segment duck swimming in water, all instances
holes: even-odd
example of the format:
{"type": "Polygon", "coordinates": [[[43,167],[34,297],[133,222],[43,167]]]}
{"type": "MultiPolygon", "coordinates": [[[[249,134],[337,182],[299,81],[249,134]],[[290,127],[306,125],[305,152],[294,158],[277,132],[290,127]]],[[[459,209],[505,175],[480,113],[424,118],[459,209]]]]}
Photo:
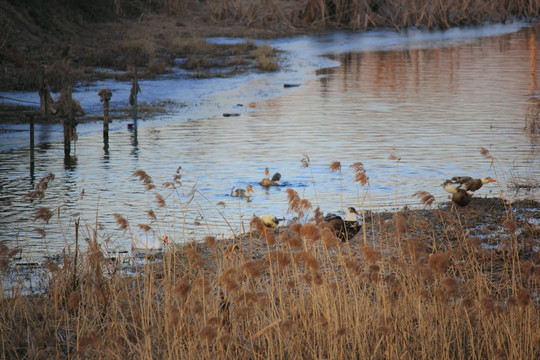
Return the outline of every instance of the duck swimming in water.
{"type": "Polygon", "coordinates": [[[477,179],[474,179],[468,176],[457,176],[445,181],[442,185],[444,189],[452,194],[456,193],[458,188],[462,189],[466,191],[475,191],[480,189],[483,185],[491,182],[495,182],[496,180],[490,177],[486,177],[477,179]]]}
{"type": "Polygon", "coordinates": [[[244,197],[249,198],[251,195],[251,193],[255,193],[254,192],[251,185],[247,185],[245,190],[243,189],[235,189],[233,185],[233,187],[231,190],[231,191],[230,195],[234,197],[244,197]]]}
{"type": "Polygon", "coordinates": [[[361,229],[362,225],[357,219],[358,212],[353,207],[349,207],[346,211],[346,215],[345,219],[338,215],[330,213],[326,215],[323,219],[327,224],[328,228],[333,232],[335,236],[342,240],[343,242],[347,241],[355,236],[361,229]]]}
{"type": "Polygon", "coordinates": [[[277,172],[273,175],[271,179],[269,177],[269,170],[267,167],[265,170],[265,175],[263,179],[261,180],[260,185],[263,186],[278,186],[280,185],[279,181],[281,178],[281,174],[277,172]]]}

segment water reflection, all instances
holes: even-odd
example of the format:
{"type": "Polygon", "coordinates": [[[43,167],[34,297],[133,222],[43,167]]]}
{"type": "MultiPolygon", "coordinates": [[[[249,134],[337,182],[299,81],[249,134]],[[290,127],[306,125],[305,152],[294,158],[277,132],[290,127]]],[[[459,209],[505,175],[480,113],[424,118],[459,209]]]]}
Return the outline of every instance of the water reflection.
{"type": "MultiPolygon", "coordinates": [[[[342,66],[323,68],[305,78],[300,87],[290,88],[281,95],[267,100],[263,94],[274,93],[272,78],[283,88],[283,74],[271,74],[264,80],[246,84],[242,92],[219,93],[199,107],[202,112],[206,105],[227,108],[245,101],[245,111],[238,117],[212,115],[190,120],[183,112],[128,128],[125,121],[109,134],[109,149],[103,150],[102,130],[82,132],[79,137],[76,155],[63,162],[63,145],[52,132],[58,128],[35,124],[37,147],[34,152],[21,148],[0,153],[0,199],[2,203],[0,239],[23,246],[26,255],[58,254],[65,246],[73,246],[73,220],[81,218],[81,229],[99,229],[99,236],[111,249],[129,250],[128,236],[117,228],[113,214],[122,214],[134,228],[143,223],[172,232],[181,240],[199,239],[210,233],[226,236],[248,228],[252,215],[269,214],[289,218],[286,188],[292,188],[326,212],[343,210],[346,206],[385,208],[417,203],[412,194],[419,190],[430,191],[440,203],[448,199],[439,185],[445,179],[456,175],[499,176],[499,184],[484,187],[478,196],[498,196],[502,189],[507,197],[515,192],[514,179],[540,179],[537,133],[524,130],[524,119],[538,109],[537,99],[523,96],[538,93],[536,48],[538,40],[534,29],[524,29],[516,33],[459,43],[403,47],[398,50],[371,50],[334,53],[329,58],[339,61],[342,66]],[[48,171],[58,175],[43,199],[32,203],[23,198],[48,171]],[[267,167],[282,174],[283,187],[263,188],[258,185],[267,167]],[[355,172],[349,166],[359,160],[365,165],[370,184],[363,187],[353,181],[355,172]],[[53,208],[61,219],[44,223],[33,221],[37,207],[53,208]],[[232,186],[243,188],[251,183],[256,191],[248,201],[229,196],[232,186]],[[141,168],[151,176],[156,189],[149,191],[131,174],[141,168]],[[479,152],[486,147],[496,159],[495,168],[479,152]],[[328,167],[334,160],[342,163],[342,173],[332,173],[328,167]],[[312,159],[309,168],[302,168],[300,161],[304,153],[312,159]],[[34,162],[28,178],[28,165],[33,155],[34,162]],[[162,196],[165,206],[156,201],[158,195],[162,196]]],[[[308,43],[311,49],[324,48],[340,38],[322,43],[315,38],[303,38],[298,43],[308,43]]],[[[382,42],[399,35],[388,34],[377,37],[382,42]]],[[[302,53],[298,53],[297,62],[308,61],[302,53]]],[[[538,196],[538,189],[532,189],[532,196],[538,196]]]]}

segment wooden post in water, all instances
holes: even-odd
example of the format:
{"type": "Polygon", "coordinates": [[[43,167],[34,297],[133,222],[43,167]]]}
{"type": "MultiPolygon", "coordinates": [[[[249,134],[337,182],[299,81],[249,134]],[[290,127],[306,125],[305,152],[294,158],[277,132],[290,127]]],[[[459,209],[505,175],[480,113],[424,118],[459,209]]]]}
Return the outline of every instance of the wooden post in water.
{"type": "Polygon", "coordinates": [[[71,133],[72,113],[72,109],[71,105],[72,97],[71,86],[67,85],[63,90],[65,97],[63,126],[64,138],[64,154],[65,160],[70,158],[71,142],[71,133]]]}
{"type": "Polygon", "coordinates": [[[103,88],[98,94],[100,97],[100,101],[103,102],[103,109],[104,113],[103,122],[103,132],[104,150],[108,152],[109,144],[109,102],[112,96],[112,92],[107,88],[103,88]]]}
{"type": "Polygon", "coordinates": [[[64,152],[65,158],[63,159],[67,162],[71,162],[71,140],[76,141],[77,137],[76,130],[76,122],[74,118],[73,110],[72,89],[72,85],[66,85],[62,91],[62,104],[62,112],[64,116],[63,122],[64,138],[64,152]]]}
{"type": "Polygon", "coordinates": [[[48,84],[45,74],[45,67],[42,65],[39,83],[39,89],[38,91],[40,99],[40,111],[41,117],[45,119],[48,118],[51,113],[51,108],[53,103],[48,84]]]}
{"type": "Polygon", "coordinates": [[[135,67],[134,73],[134,77],[132,81],[132,87],[130,93],[130,97],[129,102],[133,107],[133,114],[134,126],[136,127],[137,123],[138,111],[138,93],[142,91],[141,90],[138,84],[137,71],[135,67]]]}
{"type": "Polygon", "coordinates": [[[140,88],[138,84],[137,72],[137,68],[135,66],[134,73],[134,77],[132,81],[132,87],[130,93],[129,103],[133,106],[133,132],[134,136],[133,141],[133,146],[137,146],[138,142],[137,135],[137,127],[138,105],[138,93],[141,92],[140,88]]]}
{"type": "Polygon", "coordinates": [[[34,174],[34,164],[35,166],[34,159],[34,150],[35,146],[34,137],[35,128],[34,123],[34,118],[32,115],[30,118],[30,175],[33,180],[34,174]]]}

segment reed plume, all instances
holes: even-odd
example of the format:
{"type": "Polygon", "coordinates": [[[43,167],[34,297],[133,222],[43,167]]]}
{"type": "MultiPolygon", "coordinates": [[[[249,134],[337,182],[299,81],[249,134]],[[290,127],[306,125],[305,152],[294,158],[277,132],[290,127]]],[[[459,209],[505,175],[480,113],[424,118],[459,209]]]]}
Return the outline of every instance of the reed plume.
{"type": "Polygon", "coordinates": [[[70,310],[74,310],[79,306],[81,298],[80,292],[78,291],[72,291],[68,298],[68,307],[70,310]]]}
{"type": "Polygon", "coordinates": [[[332,173],[336,172],[341,173],[341,163],[339,161],[335,161],[331,163],[329,167],[332,173]]]}
{"type": "Polygon", "coordinates": [[[305,223],[300,230],[300,235],[306,239],[312,242],[317,241],[320,237],[320,233],[318,228],[315,224],[311,223],[305,223]]]}
{"type": "Polygon", "coordinates": [[[319,271],[320,269],[320,265],[317,259],[310,253],[306,251],[300,251],[302,252],[297,252],[294,256],[295,261],[303,263],[307,268],[312,270],[315,271],[319,271]]]}
{"type": "Polygon", "coordinates": [[[295,190],[289,188],[286,190],[288,197],[289,208],[288,209],[288,213],[292,212],[297,214],[299,218],[303,218],[312,208],[311,203],[306,199],[301,199],[298,194],[295,190]]]}
{"type": "Polygon", "coordinates": [[[368,246],[361,246],[360,249],[366,261],[372,264],[376,263],[381,257],[381,255],[375,250],[372,247],[368,246]]]}
{"type": "Polygon", "coordinates": [[[260,277],[263,273],[264,269],[264,265],[262,262],[258,261],[251,260],[246,262],[242,265],[242,267],[246,273],[250,275],[252,277],[260,277]]]}
{"type": "Polygon", "coordinates": [[[188,295],[191,289],[191,286],[187,279],[181,279],[178,284],[174,287],[174,293],[179,297],[185,299],[188,295]]]}
{"type": "Polygon", "coordinates": [[[137,224],[140,229],[144,232],[146,233],[152,230],[152,229],[149,225],[145,224],[137,224]]]}
{"type": "Polygon", "coordinates": [[[211,248],[212,248],[216,247],[217,243],[215,236],[205,236],[203,239],[204,242],[211,248]]]}
{"type": "Polygon", "coordinates": [[[159,207],[164,208],[166,207],[166,203],[162,195],[155,193],[156,200],[158,204],[159,207]]]}
{"type": "Polygon", "coordinates": [[[143,170],[140,169],[135,171],[132,175],[134,177],[138,178],[145,186],[145,190],[150,190],[155,189],[155,186],[151,177],[143,170]]]}
{"type": "Polygon", "coordinates": [[[320,234],[322,241],[324,244],[326,248],[331,248],[337,246],[339,242],[338,239],[329,228],[325,228],[321,230],[320,234]]]}
{"type": "Polygon", "coordinates": [[[428,263],[429,268],[441,274],[445,272],[447,270],[451,263],[450,259],[448,255],[444,253],[440,253],[436,254],[432,254],[429,256],[428,263]]]}
{"type": "Polygon", "coordinates": [[[53,212],[47,208],[45,207],[41,207],[36,210],[36,213],[34,217],[34,221],[41,220],[48,224],[50,219],[53,216],[53,212]]]}
{"type": "Polygon", "coordinates": [[[413,197],[417,197],[420,198],[421,203],[426,207],[431,206],[435,200],[435,198],[433,195],[426,191],[418,191],[413,194],[413,197]]]}
{"type": "Polygon", "coordinates": [[[303,156],[301,160],[301,167],[306,168],[308,168],[310,165],[310,160],[309,156],[305,153],[303,153],[303,156]]]}
{"type": "Polygon", "coordinates": [[[250,224],[250,230],[254,229],[258,232],[262,234],[265,228],[265,227],[263,223],[259,217],[255,216],[251,219],[250,224]]]}
{"type": "Polygon", "coordinates": [[[303,156],[301,160],[301,167],[305,168],[309,168],[310,170],[311,179],[313,184],[314,192],[316,202],[317,206],[319,204],[318,199],[313,172],[311,166],[310,167],[311,164],[309,156],[305,153],[303,153],[303,156]]]}
{"type": "Polygon", "coordinates": [[[201,339],[205,340],[210,343],[214,341],[216,338],[218,333],[214,326],[210,325],[204,325],[201,329],[199,333],[201,339]]]}
{"type": "Polygon", "coordinates": [[[125,230],[127,229],[129,225],[127,220],[119,214],[118,213],[114,213],[113,215],[118,226],[120,230],[125,230]]]}
{"type": "Polygon", "coordinates": [[[532,300],[532,296],[529,290],[522,288],[520,288],[517,293],[517,302],[519,306],[524,307],[528,306],[531,302],[532,300]]]}
{"type": "Polygon", "coordinates": [[[276,266],[280,269],[283,269],[288,266],[291,262],[291,258],[289,254],[284,252],[285,251],[277,250],[273,250],[268,254],[267,259],[268,262],[274,262],[278,265],[276,266]]]}

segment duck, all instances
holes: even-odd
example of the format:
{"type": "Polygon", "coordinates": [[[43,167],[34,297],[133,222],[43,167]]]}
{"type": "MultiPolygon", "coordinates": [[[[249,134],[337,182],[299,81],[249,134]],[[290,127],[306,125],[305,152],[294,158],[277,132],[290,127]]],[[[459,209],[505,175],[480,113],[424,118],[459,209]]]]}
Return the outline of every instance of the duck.
{"type": "Polygon", "coordinates": [[[471,201],[472,197],[470,193],[469,193],[465,190],[461,188],[458,188],[456,192],[453,194],[452,198],[452,202],[457,205],[461,207],[464,207],[468,205],[471,201]]]}
{"type": "Polygon", "coordinates": [[[461,187],[461,184],[452,182],[452,180],[447,180],[440,186],[442,186],[444,190],[453,195],[454,194],[456,194],[458,189],[461,187]]]}
{"type": "Polygon", "coordinates": [[[276,216],[267,214],[268,215],[263,215],[259,217],[259,218],[265,227],[270,228],[276,228],[279,224],[279,223],[282,219],[277,218],[276,216]]]}
{"type": "Polygon", "coordinates": [[[161,234],[157,237],[153,236],[153,234],[148,232],[141,233],[132,233],[132,251],[135,252],[158,251],[162,250],[163,244],[168,244],[168,236],[161,234]]]}
{"type": "Polygon", "coordinates": [[[327,214],[323,219],[327,224],[328,228],[333,232],[335,236],[342,240],[342,242],[348,241],[348,240],[353,238],[361,229],[362,225],[357,219],[358,213],[354,207],[349,207],[346,211],[346,215],[344,220],[341,216],[331,213],[327,214]]]}
{"type": "Polygon", "coordinates": [[[254,193],[254,190],[253,190],[251,185],[247,185],[245,190],[243,189],[235,189],[233,185],[233,187],[231,190],[231,191],[230,195],[234,197],[243,197],[250,198],[251,194],[254,193]]]}
{"type": "Polygon", "coordinates": [[[466,176],[455,176],[450,179],[445,181],[442,185],[444,189],[452,194],[456,194],[458,187],[466,191],[471,191],[473,192],[478,190],[485,184],[492,182],[496,182],[496,180],[490,177],[485,177],[477,179],[473,179],[472,177],[466,176]]]}
{"type": "Polygon", "coordinates": [[[273,175],[271,179],[269,177],[269,170],[267,167],[265,170],[265,175],[263,179],[261,180],[260,185],[263,186],[278,186],[280,185],[279,181],[281,178],[281,174],[277,172],[273,175]]]}

